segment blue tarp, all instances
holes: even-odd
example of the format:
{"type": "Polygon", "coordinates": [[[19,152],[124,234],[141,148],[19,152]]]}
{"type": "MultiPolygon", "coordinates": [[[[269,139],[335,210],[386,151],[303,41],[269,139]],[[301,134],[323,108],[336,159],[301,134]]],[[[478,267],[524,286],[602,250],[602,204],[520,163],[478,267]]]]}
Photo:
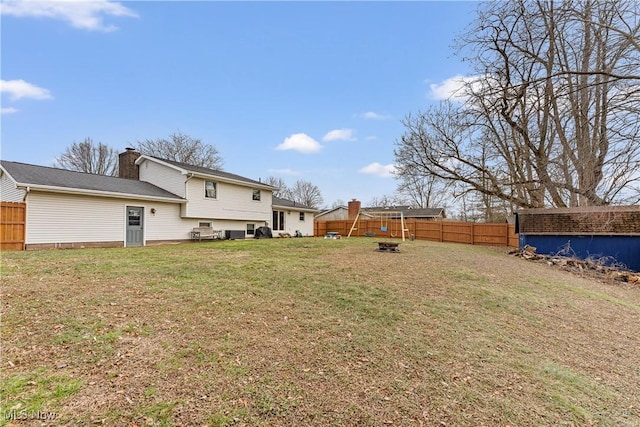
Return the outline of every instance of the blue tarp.
{"type": "Polygon", "coordinates": [[[521,249],[526,245],[535,246],[537,254],[572,256],[582,259],[594,258],[602,261],[607,265],[618,265],[623,264],[626,269],[633,271],[640,272],[640,236],[633,235],[547,235],[525,234],[521,233],[519,237],[521,249]]]}

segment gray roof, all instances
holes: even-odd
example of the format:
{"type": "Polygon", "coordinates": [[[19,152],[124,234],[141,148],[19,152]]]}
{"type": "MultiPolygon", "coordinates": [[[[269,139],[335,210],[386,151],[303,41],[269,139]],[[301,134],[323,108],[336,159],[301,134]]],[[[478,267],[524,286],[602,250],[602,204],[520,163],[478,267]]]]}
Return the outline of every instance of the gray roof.
{"type": "Polygon", "coordinates": [[[346,206],[338,206],[327,210],[325,210],[318,214],[317,216],[322,216],[338,210],[348,210],[348,207],[346,206]]]}
{"type": "Polygon", "coordinates": [[[238,175],[219,170],[198,166],[196,166],[185,163],[175,161],[147,155],[142,155],[145,157],[156,159],[165,163],[172,165],[190,172],[203,174],[215,176],[226,179],[242,182],[249,184],[273,187],[268,184],[238,175]]]}
{"type": "Polygon", "coordinates": [[[293,208],[299,210],[305,210],[317,212],[318,210],[312,207],[307,206],[287,199],[279,198],[274,196],[272,199],[272,205],[275,206],[293,208]]]}
{"type": "Polygon", "coordinates": [[[17,183],[35,187],[41,186],[65,188],[72,190],[83,190],[116,193],[127,195],[135,195],[156,198],[174,199],[179,202],[185,200],[176,195],[147,182],[102,175],[92,174],[55,168],[1,160],[1,165],[17,183]]]}
{"type": "Polygon", "coordinates": [[[401,206],[377,207],[369,207],[361,208],[361,213],[373,212],[378,213],[389,211],[390,213],[402,211],[404,218],[427,218],[444,216],[444,208],[412,208],[406,204],[401,206]]]}
{"type": "Polygon", "coordinates": [[[403,214],[405,218],[414,218],[435,217],[440,217],[440,216],[444,217],[444,208],[412,208],[411,209],[403,210],[403,214]]]}

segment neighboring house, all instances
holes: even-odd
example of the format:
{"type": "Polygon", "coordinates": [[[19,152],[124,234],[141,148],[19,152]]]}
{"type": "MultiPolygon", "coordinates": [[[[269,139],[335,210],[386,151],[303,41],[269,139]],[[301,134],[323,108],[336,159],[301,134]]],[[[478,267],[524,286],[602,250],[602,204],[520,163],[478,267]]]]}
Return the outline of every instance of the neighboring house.
{"type": "Polygon", "coordinates": [[[292,236],[296,235],[297,230],[304,236],[314,236],[314,226],[315,216],[318,210],[310,207],[299,204],[293,201],[276,197],[273,197],[272,231],[275,238],[281,233],[287,233],[292,236]]]}
{"type": "Polygon", "coordinates": [[[316,220],[321,221],[343,220],[354,219],[359,212],[361,217],[368,218],[379,215],[389,211],[389,218],[399,217],[398,212],[402,212],[405,219],[410,218],[422,219],[439,220],[446,218],[445,212],[443,208],[413,208],[407,205],[399,206],[371,207],[360,208],[360,202],[355,200],[349,201],[349,207],[341,206],[328,210],[316,215],[316,220]],[[376,214],[374,215],[369,215],[369,212],[376,214]],[[352,212],[349,213],[350,207],[352,212]]]}
{"type": "Polygon", "coordinates": [[[339,206],[332,209],[324,211],[316,215],[315,220],[320,221],[343,220],[348,218],[348,207],[344,206],[339,206]]]}
{"type": "Polygon", "coordinates": [[[25,242],[26,249],[84,247],[135,246],[172,241],[185,241],[190,239],[192,228],[200,226],[210,226],[217,230],[230,230],[251,238],[256,227],[270,225],[272,218],[272,193],[275,188],[264,183],[229,173],[141,155],[130,148],[120,155],[120,177],[103,176],[2,160],[0,164],[0,185],[2,201],[25,202],[27,206],[25,242]]]}
{"type": "Polygon", "coordinates": [[[441,220],[446,218],[445,212],[444,208],[410,208],[405,209],[403,207],[402,211],[405,219],[412,218],[420,219],[441,220]]]}

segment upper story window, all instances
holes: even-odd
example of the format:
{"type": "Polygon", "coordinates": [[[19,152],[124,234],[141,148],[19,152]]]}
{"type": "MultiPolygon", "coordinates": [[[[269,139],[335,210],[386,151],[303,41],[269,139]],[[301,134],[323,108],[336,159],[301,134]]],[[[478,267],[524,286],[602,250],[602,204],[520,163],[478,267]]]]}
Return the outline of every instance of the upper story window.
{"type": "Polygon", "coordinates": [[[305,214],[304,212],[300,212],[299,215],[299,220],[301,221],[305,221],[305,214]]]}
{"type": "Polygon", "coordinates": [[[252,200],[256,201],[260,201],[261,199],[261,191],[258,189],[253,189],[252,194],[252,200]]]}
{"type": "Polygon", "coordinates": [[[207,198],[211,198],[216,199],[217,197],[217,187],[216,182],[210,181],[205,181],[205,197],[207,198]]]}

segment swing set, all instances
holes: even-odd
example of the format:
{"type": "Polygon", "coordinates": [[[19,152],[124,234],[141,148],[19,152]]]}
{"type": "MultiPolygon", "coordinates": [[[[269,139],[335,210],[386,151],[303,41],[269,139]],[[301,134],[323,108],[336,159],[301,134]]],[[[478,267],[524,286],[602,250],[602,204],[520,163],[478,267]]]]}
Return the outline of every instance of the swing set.
{"type": "Polygon", "coordinates": [[[387,210],[381,211],[367,211],[365,212],[359,211],[352,225],[347,237],[351,236],[353,232],[358,230],[359,221],[362,215],[365,215],[373,219],[380,219],[380,231],[387,234],[390,238],[396,238],[400,233],[403,243],[405,240],[405,233],[409,233],[402,211],[391,211],[387,210]],[[398,224],[398,218],[400,222],[398,224]]]}

